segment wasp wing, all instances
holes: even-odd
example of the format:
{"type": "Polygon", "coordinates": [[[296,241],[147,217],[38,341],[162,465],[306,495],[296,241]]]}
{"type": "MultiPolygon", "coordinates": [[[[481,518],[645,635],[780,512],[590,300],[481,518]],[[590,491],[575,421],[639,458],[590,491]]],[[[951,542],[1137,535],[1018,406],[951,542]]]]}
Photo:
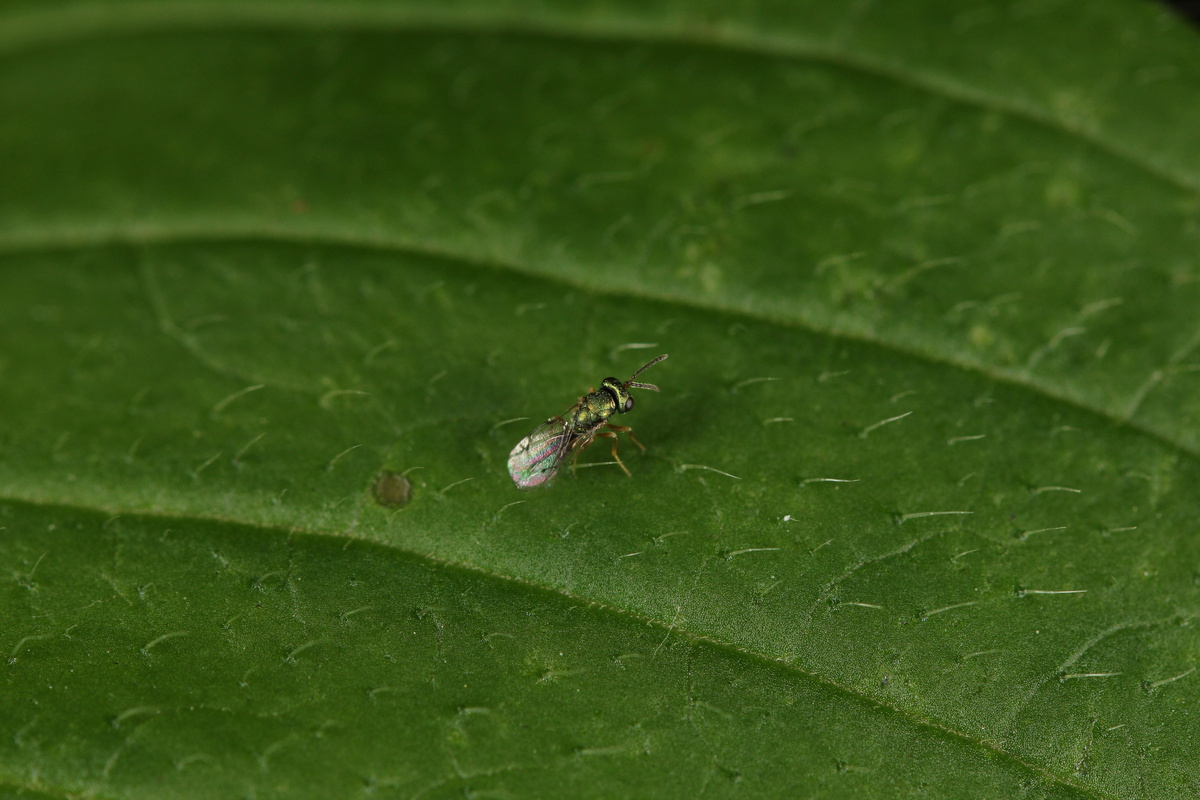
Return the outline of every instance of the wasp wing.
{"type": "Polygon", "coordinates": [[[566,421],[561,417],[553,417],[537,427],[514,447],[509,456],[508,469],[517,489],[528,490],[547,484],[555,477],[566,455],[572,451],[573,436],[566,421]]]}

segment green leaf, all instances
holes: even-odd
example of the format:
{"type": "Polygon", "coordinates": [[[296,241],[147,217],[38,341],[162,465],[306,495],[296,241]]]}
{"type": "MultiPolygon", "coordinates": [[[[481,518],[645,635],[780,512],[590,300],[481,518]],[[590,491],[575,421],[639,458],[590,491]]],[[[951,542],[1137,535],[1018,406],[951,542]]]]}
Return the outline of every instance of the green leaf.
{"type": "Polygon", "coordinates": [[[0,792],[11,797],[531,797],[1176,798],[1200,792],[1197,510],[1200,487],[1200,40],[1149,6],[1132,2],[880,5],[656,2],[162,3],[5,3],[0,11],[0,504],[0,629],[5,630],[0,792]],[[601,440],[549,489],[518,493],[504,466],[515,442],[610,374],[621,380],[660,352],[627,423],[647,450],[620,443],[626,478],[601,440]]]}

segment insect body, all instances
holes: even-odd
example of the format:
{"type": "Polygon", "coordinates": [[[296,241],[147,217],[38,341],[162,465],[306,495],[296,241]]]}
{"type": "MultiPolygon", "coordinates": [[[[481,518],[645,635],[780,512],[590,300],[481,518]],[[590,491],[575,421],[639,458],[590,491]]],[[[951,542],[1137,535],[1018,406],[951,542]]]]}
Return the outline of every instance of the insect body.
{"type": "Polygon", "coordinates": [[[644,370],[668,357],[665,353],[638,369],[628,381],[622,382],[613,377],[605,378],[598,389],[580,398],[577,403],[561,415],[547,419],[514,447],[509,456],[508,469],[517,489],[526,490],[549,484],[568,455],[576,456],[598,436],[614,439],[612,453],[618,464],[629,475],[629,471],[617,455],[617,432],[627,432],[631,441],[644,450],[644,446],[633,437],[630,427],[610,424],[609,420],[614,414],[630,412],[635,402],[628,390],[632,388],[660,391],[657,386],[633,380],[644,370]]]}

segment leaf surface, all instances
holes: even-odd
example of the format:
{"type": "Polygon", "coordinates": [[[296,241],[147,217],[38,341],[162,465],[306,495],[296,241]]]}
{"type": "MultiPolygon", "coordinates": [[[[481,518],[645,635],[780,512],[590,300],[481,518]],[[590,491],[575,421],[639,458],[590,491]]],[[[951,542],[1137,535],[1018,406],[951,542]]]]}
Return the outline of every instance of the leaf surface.
{"type": "Polygon", "coordinates": [[[5,4],[0,73],[0,246],[9,269],[0,274],[0,475],[7,718],[15,734],[0,748],[0,779],[13,796],[494,796],[1177,797],[1196,792],[1197,608],[1200,369],[1196,37],[1137,4],[1091,4],[1069,51],[1046,55],[1067,13],[1051,3],[969,11],[795,10],[791,4],[419,4],[5,4]],[[517,493],[504,466],[514,443],[609,374],[622,380],[659,352],[628,423],[648,450],[620,443],[627,479],[601,440],[548,490],[517,493]]]}

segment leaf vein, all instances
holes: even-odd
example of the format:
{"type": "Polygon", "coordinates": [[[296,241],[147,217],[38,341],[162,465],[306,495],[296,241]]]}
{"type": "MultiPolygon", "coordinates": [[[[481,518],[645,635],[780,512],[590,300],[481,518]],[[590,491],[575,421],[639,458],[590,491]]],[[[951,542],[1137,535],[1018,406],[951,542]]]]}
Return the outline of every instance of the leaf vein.
{"type": "MultiPolygon", "coordinates": [[[[1116,800],[1116,797],[1079,784],[1006,750],[995,740],[975,736],[934,719],[921,716],[899,705],[864,693],[854,687],[822,674],[801,668],[791,661],[681,627],[679,615],[671,622],[577,594],[562,588],[465,562],[455,561],[390,543],[292,527],[285,528],[203,515],[182,515],[74,505],[24,497],[0,496],[0,503],[17,503],[34,508],[114,515],[171,523],[194,521],[236,525],[254,530],[264,535],[281,535],[287,538],[289,555],[296,540],[305,537],[357,542],[366,547],[377,547],[392,554],[441,569],[455,569],[476,576],[543,593],[661,630],[668,636],[675,634],[694,644],[733,652],[755,663],[761,668],[778,669],[874,707],[883,708],[918,727],[929,729],[963,742],[989,750],[1050,783],[1075,790],[1083,796],[1106,800],[1116,800]]],[[[1124,623],[1106,630],[1083,645],[1064,664],[1069,666],[1091,647],[1109,635],[1123,629],[1162,624],[1158,622],[1124,623]]],[[[926,536],[901,549],[903,552],[933,536],[926,536]]]]}

